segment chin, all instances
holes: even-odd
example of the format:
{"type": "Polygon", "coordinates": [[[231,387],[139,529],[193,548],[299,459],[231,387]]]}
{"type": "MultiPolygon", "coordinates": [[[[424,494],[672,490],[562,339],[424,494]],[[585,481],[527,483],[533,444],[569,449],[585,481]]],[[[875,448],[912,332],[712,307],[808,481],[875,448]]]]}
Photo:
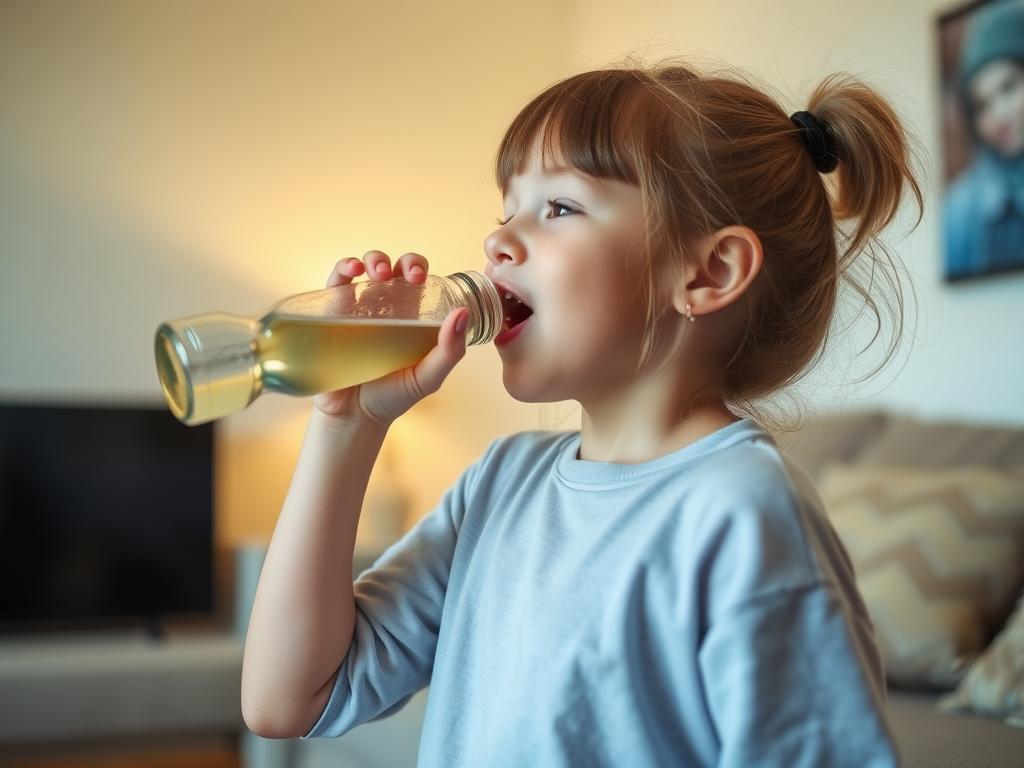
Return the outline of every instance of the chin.
{"type": "Polygon", "coordinates": [[[503,384],[506,391],[513,399],[525,403],[553,403],[573,399],[572,395],[559,392],[550,386],[544,386],[543,382],[528,381],[510,376],[506,367],[503,377],[503,384]]]}
{"type": "Polygon", "coordinates": [[[544,397],[539,393],[520,387],[510,385],[505,381],[505,390],[512,398],[519,402],[526,403],[538,403],[549,402],[549,398],[544,397]]]}

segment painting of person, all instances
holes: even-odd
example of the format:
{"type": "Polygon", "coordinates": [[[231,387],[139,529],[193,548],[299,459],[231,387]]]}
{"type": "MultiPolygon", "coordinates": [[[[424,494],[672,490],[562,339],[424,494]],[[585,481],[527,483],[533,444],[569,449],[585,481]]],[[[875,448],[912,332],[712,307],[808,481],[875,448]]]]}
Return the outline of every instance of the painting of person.
{"type": "Polygon", "coordinates": [[[954,281],[1024,268],[1024,0],[1001,0],[973,4],[940,20],[947,84],[946,136],[947,184],[943,208],[946,281],[954,281]]]}

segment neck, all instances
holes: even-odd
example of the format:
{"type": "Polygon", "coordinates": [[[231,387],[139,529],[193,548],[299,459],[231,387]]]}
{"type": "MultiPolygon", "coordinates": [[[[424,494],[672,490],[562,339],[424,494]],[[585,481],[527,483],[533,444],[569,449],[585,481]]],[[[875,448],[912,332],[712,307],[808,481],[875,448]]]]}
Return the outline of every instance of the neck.
{"type": "Polygon", "coordinates": [[[627,390],[614,396],[582,402],[583,408],[579,456],[580,460],[631,464],[649,461],[680,449],[723,427],[741,419],[729,411],[723,399],[717,394],[696,395],[698,391],[709,392],[697,382],[688,388],[669,374],[655,374],[636,380],[627,390]]]}

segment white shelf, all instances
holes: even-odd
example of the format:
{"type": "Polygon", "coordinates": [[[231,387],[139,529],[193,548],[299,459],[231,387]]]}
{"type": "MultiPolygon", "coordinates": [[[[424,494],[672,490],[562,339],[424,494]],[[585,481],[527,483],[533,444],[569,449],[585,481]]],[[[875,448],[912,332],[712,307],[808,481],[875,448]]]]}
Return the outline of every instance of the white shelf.
{"type": "Polygon", "coordinates": [[[93,738],[147,733],[204,731],[235,731],[243,727],[240,705],[242,640],[225,631],[220,633],[170,635],[160,640],[137,634],[76,635],[5,638],[0,642],[0,743],[47,741],[84,737],[93,738]]]}
{"type": "MultiPolygon", "coordinates": [[[[244,732],[240,701],[243,639],[264,551],[255,546],[235,557],[234,630],[218,631],[169,626],[163,638],[154,638],[143,631],[0,637],[0,745],[23,744],[140,735],[244,732]]],[[[371,541],[354,553],[353,578],[372,564],[391,541],[371,541]]]]}

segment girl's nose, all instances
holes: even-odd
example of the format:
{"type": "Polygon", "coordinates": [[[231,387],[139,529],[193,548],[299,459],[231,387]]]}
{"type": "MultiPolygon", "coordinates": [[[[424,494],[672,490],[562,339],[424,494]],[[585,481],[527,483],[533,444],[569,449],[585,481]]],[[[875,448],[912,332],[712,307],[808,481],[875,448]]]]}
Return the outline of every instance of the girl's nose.
{"type": "Polygon", "coordinates": [[[524,257],[522,246],[516,239],[506,231],[500,229],[494,231],[484,239],[484,245],[485,253],[488,260],[495,265],[505,262],[521,263],[524,257]]]}

